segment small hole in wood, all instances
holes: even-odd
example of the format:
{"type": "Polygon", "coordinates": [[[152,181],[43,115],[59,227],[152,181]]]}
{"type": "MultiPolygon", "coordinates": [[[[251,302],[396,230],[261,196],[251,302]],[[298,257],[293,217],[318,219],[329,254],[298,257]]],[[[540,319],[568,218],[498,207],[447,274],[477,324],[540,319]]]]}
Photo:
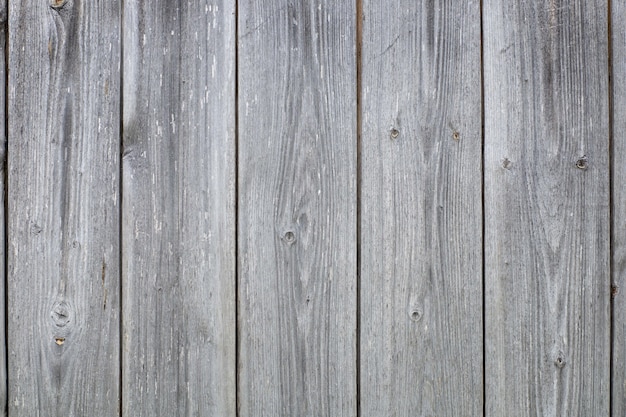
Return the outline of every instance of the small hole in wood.
{"type": "Polygon", "coordinates": [[[421,320],[422,316],[423,315],[421,310],[417,309],[415,309],[411,311],[409,315],[411,320],[416,322],[420,320],[421,320]]]}
{"type": "Polygon", "coordinates": [[[296,239],[295,235],[292,231],[288,231],[284,234],[283,239],[284,241],[289,244],[293,244],[294,243],[296,239]]]}
{"type": "Polygon", "coordinates": [[[460,139],[460,134],[459,132],[455,130],[452,135],[452,136],[455,141],[459,141],[460,139]]]}
{"type": "Polygon", "coordinates": [[[65,338],[61,337],[55,337],[55,343],[59,346],[63,345],[65,341],[65,338]]]}
{"type": "Polygon", "coordinates": [[[563,368],[565,365],[565,361],[563,357],[559,356],[558,356],[555,361],[555,365],[559,368],[563,368]]]}
{"type": "Polygon", "coordinates": [[[390,130],[390,135],[392,139],[396,139],[399,135],[400,133],[398,129],[394,128],[390,130]]]}
{"type": "Polygon", "coordinates": [[[576,161],[576,167],[582,170],[586,170],[588,166],[587,162],[587,158],[584,156],[582,157],[576,161]]]}

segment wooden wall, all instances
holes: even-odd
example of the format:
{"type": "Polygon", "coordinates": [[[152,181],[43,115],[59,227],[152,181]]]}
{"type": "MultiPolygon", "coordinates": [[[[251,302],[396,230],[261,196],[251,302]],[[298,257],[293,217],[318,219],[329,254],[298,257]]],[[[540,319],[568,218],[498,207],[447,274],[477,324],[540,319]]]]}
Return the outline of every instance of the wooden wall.
{"type": "Polygon", "coordinates": [[[626,0],[314,0],[0,0],[0,98],[0,251],[0,323],[0,417],[110,416],[344,417],[419,416],[626,416],[626,160],[626,0]]]}

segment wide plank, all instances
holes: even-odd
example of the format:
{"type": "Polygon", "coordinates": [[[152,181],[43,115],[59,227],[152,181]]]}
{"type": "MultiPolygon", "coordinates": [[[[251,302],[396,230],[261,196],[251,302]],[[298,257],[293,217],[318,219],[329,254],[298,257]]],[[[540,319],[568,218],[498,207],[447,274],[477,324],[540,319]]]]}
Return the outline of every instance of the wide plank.
{"type": "Polygon", "coordinates": [[[603,0],[567,0],[559,1],[527,0],[487,0],[483,2],[484,42],[485,142],[485,196],[486,416],[607,416],[609,412],[610,313],[609,124],[608,54],[607,2],[603,0]]]}
{"type": "Polygon", "coordinates": [[[242,0],[238,9],[239,139],[238,246],[239,415],[243,417],[270,416],[356,416],[356,181],[356,9],[354,1],[321,0],[313,2],[278,0],[242,0]]]}
{"type": "Polygon", "coordinates": [[[120,332],[119,211],[120,107],[120,38],[121,10],[119,2],[96,2],[80,0],[54,0],[50,1],[20,0],[9,3],[8,237],[8,317],[9,415],[14,416],[119,416],[120,384],[120,332]]]}
{"type": "Polygon", "coordinates": [[[123,416],[235,416],[236,407],[235,234],[235,0],[197,0],[181,1],[124,1],[124,46],[122,234],[123,296],[123,416]]]}
{"type": "Polygon", "coordinates": [[[472,0],[453,2],[418,2],[407,0],[364,0],[362,13],[362,95],[361,268],[360,395],[362,416],[477,416],[482,414],[483,395],[482,282],[481,80],[480,75],[480,3],[472,0]]]}

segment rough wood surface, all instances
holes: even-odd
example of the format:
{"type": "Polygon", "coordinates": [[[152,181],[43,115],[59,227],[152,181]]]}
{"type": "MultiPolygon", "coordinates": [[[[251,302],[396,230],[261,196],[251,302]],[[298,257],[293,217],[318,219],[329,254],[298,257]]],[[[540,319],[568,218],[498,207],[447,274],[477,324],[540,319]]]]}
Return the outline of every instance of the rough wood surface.
{"type": "Polygon", "coordinates": [[[611,4],[612,90],[613,105],[612,110],[612,178],[613,193],[612,224],[613,234],[612,238],[613,308],[613,347],[611,392],[612,404],[612,416],[626,416],[626,226],[626,188],[623,183],[626,176],[626,140],[622,137],[626,127],[626,3],[622,1],[612,1],[611,4]]]}
{"type": "Polygon", "coordinates": [[[119,190],[120,7],[118,2],[22,0],[9,2],[9,92],[8,205],[8,295],[9,415],[14,416],[119,416],[120,381],[119,352],[119,190]]]}
{"type": "Polygon", "coordinates": [[[486,416],[607,416],[609,412],[610,292],[609,261],[609,127],[607,2],[598,0],[530,1],[506,0],[485,0],[484,6],[485,175],[486,365],[486,416]]]}
{"type": "Polygon", "coordinates": [[[363,0],[362,83],[361,300],[361,416],[476,416],[482,413],[482,269],[480,11],[479,2],[467,0],[445,4],[404,0],[363,0]]]}
{"type": "MultiPolygon", "coordinates": [[[[0,82],[0,191],[2,191],[2,196],[0,196],[0,277],[6,282],[6,250],[5,234],[6,230],[5,217],[6,166],[6,148],[7,144],[6,139],[7,130],[6,121],[6,97],[7,93],[6,82],[0,82]]],[[[5,323],[6,323],[5,312],[5,285],[0,285],[0,417],[5,417],[7,409],[7,384],[6,349],[7,335],[5,323]]],[[[0,80],[6,81],[7,77],[6,45],[8,24],[7,19],[7,0],[2,0],[0,3],[0,80]]]]}
{"type": "Polygon", "coordinates": [[[234,416],[236,392],[235,265],[235,2],[231,0],[198,0],[178,2],[158,0],[124,2],[123,184],[123,415],[128,416],[234,416]]]}
{"type": "Polygon", "coordinates": [[[292,2],[285,0],[244,0],[239,3],[239,234],[239,332],[240,337],[239,386],[240,416],[356,416],[356,403],[356,81],[355,1],[292,2]]]}

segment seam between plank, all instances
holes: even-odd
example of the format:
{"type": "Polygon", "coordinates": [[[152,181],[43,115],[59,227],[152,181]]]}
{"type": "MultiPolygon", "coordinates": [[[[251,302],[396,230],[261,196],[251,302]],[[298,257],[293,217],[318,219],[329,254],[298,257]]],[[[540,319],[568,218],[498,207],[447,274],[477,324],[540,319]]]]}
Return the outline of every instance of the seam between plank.
{"type": "Polygon", "coordinates": [[[363,9],[362,0],[356,0],[356,40],[355,42],[356,52],[356,129],[357,133],[356,138],[356,358],[355,356],[356,366],[355,374],[356,380],[356,413],[357,417],[362,416],[361,409],[361,276],[361,207],[362,167],[361,151],[362,145],[362,57],[362,23],[363,9]]]}
{"type": "Polygon", "coordinates": [[[482,263],[481,267],[482,305],[482,413],[485,417],[487,413],[486,406],[486,306],[486,283],[485,230],[485,164],[485,92],[484,59],[484,24],[483,19],[484,13],[484,7],[483,0],[479,3],[480,37],[480,71],[481,129],[481,230],[481,252],[482,263]]]}
{"type": "Polygon", "coordinates": [[[9,2],[7,0],[3,6],[5,7],[5,22],[2,29],[5,36],[4,43],[5,51],[5,79],[4,104],[5,116],[4,120],[5,124],[4,139],[4,161],[1,162],[4,166],[4,189],[2,190],[4,198],[4,303],[4,312],[5,356],[4,360],[5,372],[5,402],[2,406],[6,415],[8,415],[9,401],[9,379],[8,381],[9,369],[8,322],[9,312],[8,257],[9,238],[8,211],[8,196],[9,192],[8,173],[8,154],[9,132],[9,28],[9,2]]]}
{"type": "Polygon", "coordinates": [[[239,301],[239,1],[235,0],[234,35],[234,120],[234,207],[234,266],[234,283],[235,323],[235,386],[235,415],[239,417],[240,413],[239,367],[240,351],[239,301]]]}
{"type": "Polygon", "coordinates": [[[118,264],[119,270],[118,274],[119,284],[119,344],[119,397],[118,414],[123,417],[123,402],[124,362],[124,320],[123,289],[124,281],[123,258],[123,200],[124,196],[123,189],[123,172],[124,132],[124,108],[123,104],[124,88],[124,28],[124,22],[125,0],[121,0],[120,5],[120,22],[119,29],[120,58],[119,93],[119,123],[118,172],[118,199],[119,203],[118,210],[118,243],[119,249],[118,264]]]}
{"type": "Polygon", "coordinates": [[[614,354],[613,350],[614,340],[614,290],[615,286],[614,277],[614,259],[613,255],[614,241],[614,233],[613,204],[614,200],[613,185],[613,168],[614,164],[613,159],[614,155],[613,150],[613,108],[614,103],[613,99],[612,31],[612,19],[611,0],[607,0],[607,53],[608,87],[608,152],[609,206],[609,289],[610,293],[609,298],[609,383],[609,415],[613,417],[613,374],[614,354]]]}

